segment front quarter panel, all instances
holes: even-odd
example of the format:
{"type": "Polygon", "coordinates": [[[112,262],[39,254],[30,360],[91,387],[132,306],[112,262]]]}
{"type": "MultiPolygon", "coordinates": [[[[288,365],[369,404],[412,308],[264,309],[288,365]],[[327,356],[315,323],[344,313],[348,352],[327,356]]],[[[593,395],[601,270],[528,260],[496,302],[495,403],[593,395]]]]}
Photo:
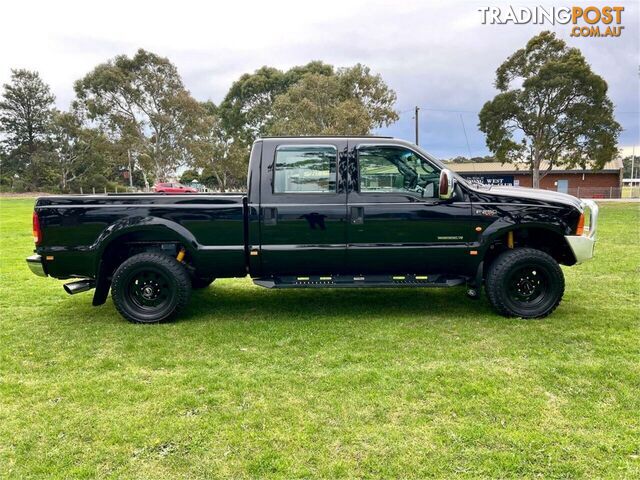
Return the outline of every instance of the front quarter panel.
{"type": "Polygon", "coordinates": [[[489,193],[483,194],[471,194],[472,204],[472,214],[481,231],[478,237],[477,246],[483,256],[487,249],[496,238],[506,234],[509,230],[529,229],[533,228],[545,230],[564,236],[574,233],[581,211],[569,205],[555,203],[543,200],[521,199],[510,197],[503,197],[489,193]]]}

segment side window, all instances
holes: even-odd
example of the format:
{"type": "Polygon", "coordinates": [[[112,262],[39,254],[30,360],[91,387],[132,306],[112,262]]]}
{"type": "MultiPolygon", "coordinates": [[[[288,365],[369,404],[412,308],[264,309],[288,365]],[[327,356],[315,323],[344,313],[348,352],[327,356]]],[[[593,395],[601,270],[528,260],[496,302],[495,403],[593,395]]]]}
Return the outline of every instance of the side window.
{"type": "Polygon", "coordinates": [[[396,193],[409,193],[424,198],[436,198],[438,193],[439,172],[430,164],[410,150],[401,147],[387,146],[366,146],[358,148],[358,156],[360,189],[360,193],[379,193],[383,192],[396,193]]]}
{"type": "Polygon", "coordinates": [[[274,193],[336,193],[336,173],[337,149],[332,146],[279,146],[276,151],[274,174],[274,193]]]}

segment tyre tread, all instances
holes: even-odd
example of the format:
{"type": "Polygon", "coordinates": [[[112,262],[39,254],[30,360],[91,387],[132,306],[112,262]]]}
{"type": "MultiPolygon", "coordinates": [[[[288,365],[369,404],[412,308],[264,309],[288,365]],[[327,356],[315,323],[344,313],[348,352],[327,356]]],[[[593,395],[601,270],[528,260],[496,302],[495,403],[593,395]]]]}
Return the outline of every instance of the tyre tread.
{"type": "Polygon", "coordinates": [[[526,247],[508,250],[499,255],[490,266],[486,277],[485,288],[489,301],[498,313],[506,317],[537,318],[543,318],[551,314],[557,308],[561,301],[563,296],[565,287],[564,276],[558,263],[548,254],[540,250],[526,247]],[[530,260],[533,257],[546,264],[556,274],[560,287],[560,293],[557,301],[549,308],[538,314],[523,316],[512,310],[506,303],[502,286],[500,281],[504,276],[512,265],[524,259],[530,260]]]}
{"type": "Polygon", "coordinates": [[[115,271],[112,281],[112,296],[113,302],[118,312],[127,320],[133,323],[143,323],[147,324],[158,323],[168,321],[187,305],[190,297],[191,287],[191,279],[183,265],[174,258],[161,253],[149,252],[144,252],[135,255],[124,261],[115,271]],[[121,280],[126,274],[128,270],[143,262],[148,263],[155,263],[167,269],[175,279],[177,286],[177,300],[176,305],[172,311],[163,317],[156,320],[148,321],[142,321],[131,315],[126,308],[122,297],[121,284],[121,280]]]}

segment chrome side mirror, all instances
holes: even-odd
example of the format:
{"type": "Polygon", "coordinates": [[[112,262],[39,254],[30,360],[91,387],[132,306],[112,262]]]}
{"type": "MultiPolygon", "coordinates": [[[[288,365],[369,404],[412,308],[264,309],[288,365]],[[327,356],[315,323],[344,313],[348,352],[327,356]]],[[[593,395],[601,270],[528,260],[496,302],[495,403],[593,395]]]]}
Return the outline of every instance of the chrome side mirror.
{"type": "Polygon", "coordinates": [[[442,200],[446,200],[451,199],[454,193],[455,181],[453,175],[451,171],[447,169],[443,169],[440,174],[439,185],[439,198],[442,200]]]}

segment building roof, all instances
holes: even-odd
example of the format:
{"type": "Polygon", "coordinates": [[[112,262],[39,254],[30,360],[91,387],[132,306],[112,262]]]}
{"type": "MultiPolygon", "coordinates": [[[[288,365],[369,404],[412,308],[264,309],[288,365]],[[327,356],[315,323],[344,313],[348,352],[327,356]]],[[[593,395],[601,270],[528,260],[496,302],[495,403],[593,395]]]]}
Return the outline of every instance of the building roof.
{"type": "MultiPolygon", "coordinates": [[[[492,162],[464,163],[447,162],[446,165],[452,170],[458,173],[518,173],[525,174],[529,173],[529,169],[527,165],[523,164],[492,162]]],[[[623,168],[623,163],[621,159],[617,158],[610,162],[607,162],[602,170],[598,170],[594,172],[614,171],[617,172],[623,168]]],[[[585,170],[578,168],[567,169],[563,168],[553,168],[550,172],[573,172],[582,173],[592,171],[590,168],[585,170]]],[[[548,167],[548,162],[542,161],[540,171],[545,171],[548,167]]]]}

